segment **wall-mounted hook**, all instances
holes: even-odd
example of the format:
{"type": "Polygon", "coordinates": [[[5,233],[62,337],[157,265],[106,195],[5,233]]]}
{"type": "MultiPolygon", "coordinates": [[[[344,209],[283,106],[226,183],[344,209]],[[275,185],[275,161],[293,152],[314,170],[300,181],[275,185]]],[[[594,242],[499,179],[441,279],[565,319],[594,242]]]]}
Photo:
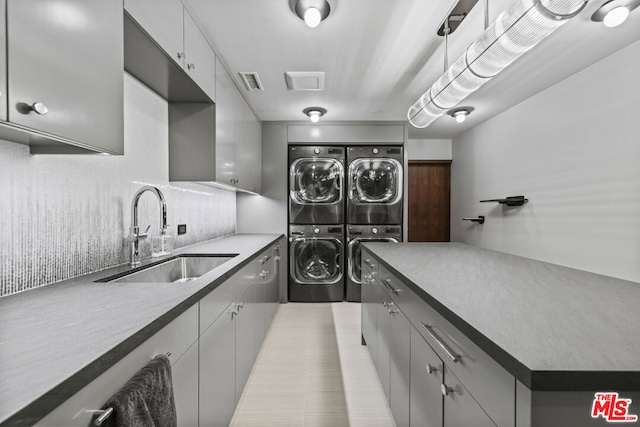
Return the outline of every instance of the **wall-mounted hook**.
{"type": "Polygon", "coordinates": [[[496,199],[480,200],[480,202],[496,202],[500,204],[503,204],[510,207],[519,206],[521,206],[529,200],[524,197],[526,196],[508,196],[508,197],[501,199],[496,199]]]}
{"type": "Polygon", "coordinates": [[[485,217],[483,216],[479,216],[476,218],[463,218],[463,220],[468,221],[475,222],[481,224],[483,224],[485,221],[485,217]]]}

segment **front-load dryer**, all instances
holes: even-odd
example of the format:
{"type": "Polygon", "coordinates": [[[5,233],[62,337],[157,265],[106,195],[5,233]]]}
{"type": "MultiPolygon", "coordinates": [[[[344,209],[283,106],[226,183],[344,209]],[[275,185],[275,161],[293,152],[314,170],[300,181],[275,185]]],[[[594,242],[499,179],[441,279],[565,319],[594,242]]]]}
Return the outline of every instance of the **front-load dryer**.
{"type": "Polygon", "coordinates": [[[342,224],[344,220],[344,177],[345,147],[293,146],[289,146],[289,224],[342,224]]]}
{"type": "Polygon", "coordinates": [[[289,230],[290,249],[289,254],[289,301],[296,302],[334,302],[343,301],[344,297],[344,225],[290,225],[289,230]]]}
{"type": "Polygon", "coordinates": [[[395,243],[402,242],[402,227],[399,225],[347,225],[346,238],[347,245],[346,262],[346,301],[361,302],[362,272],[361,265],[362,261],[361,256],[361,243],[372,242],[388,242],[395,243]]]}
{"type": "Polygon", "coordinates": [[[347,157],[347,186],[348,190],[347,205],[347,224],[401,224],[403,208],[403,148],[396,146],[359,146],[348,148],[347,157]]]}

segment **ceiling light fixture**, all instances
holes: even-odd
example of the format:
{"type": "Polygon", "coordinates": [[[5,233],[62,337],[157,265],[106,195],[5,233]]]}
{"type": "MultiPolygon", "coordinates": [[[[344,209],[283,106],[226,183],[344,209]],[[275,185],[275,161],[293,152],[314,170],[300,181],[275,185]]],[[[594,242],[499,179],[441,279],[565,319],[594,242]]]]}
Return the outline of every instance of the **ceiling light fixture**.
{"type": "MultiPolygon", "coordinates": [[[[310,28],[314,28],[318,26],[320,22],[328,17],[331,11],[331,6],[328,0],[289,0],[290,6],[293,12],[307,24],[310,28]]],[[[335,8],[335,0],[333,0],[334,6],[335,8]]]]}
{"type": "Polygon", "coordinates": [[[475,109],[472,107],[459,107],[448,111],[447,114],[448,114],[455,119],[457,123],[463,123],[468,115],[475,109]]]}
{"type": "Polygon", "coordinates": [[[429,89],[408,109],[408,120],[415,128],[424,128],[450,109],[454,107],[526,52],[536,45],[568,20],[581,12],[589,0],[516,0],[497,17],[495,22],[484,31],[429,89]]]}
{"type": "Polygon", "coordinates": [[[319,107],[309,107],[305,109],[302,112],[310,118],[311,122],[316,123],[319,121],[320,117],[325,116],[323,115],[327,113],[327,110],[323,108],[319,107]]]}
{"type": "Polygon", "coordinates": [[[626,20],[629,15],[629,13],[640,5],[640,0],[611,0],[606,2],[591,16],[591,20],[597,22],[602,22],[606,27],[611,28],[619,26],[626,20]]]}

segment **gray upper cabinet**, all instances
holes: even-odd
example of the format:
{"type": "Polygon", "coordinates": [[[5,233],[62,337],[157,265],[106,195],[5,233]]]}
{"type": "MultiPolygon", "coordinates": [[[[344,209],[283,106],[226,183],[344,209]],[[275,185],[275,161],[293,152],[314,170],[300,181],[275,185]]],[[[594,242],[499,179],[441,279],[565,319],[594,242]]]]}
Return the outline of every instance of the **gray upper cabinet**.
{"type": "Polygon", "coordinates": [[[236,89],[231,79],[220,62],[216,59],[216,93],[217,97],[216,108],[216,118],[215,141],[216,150],[215,171],[215,180],[221,183],[233,186],[235,181],[235,155],[234,132],[234,118],[238,114],[234,106],[239,95],[236,95],[236,89]]]}
{"type": "Polygon", "coordinates": [[[211,100],[215,102],[215,54],[197,25],[180,0],[125,0],[125,9],[179,67],[184,69],[191,78],[211,100]]]}
{"type": "Polygon", "coordinates": [[[207,41],[198,28],[195,22],[189,13],[185,9],[184,14],[184,66],[187,72],[206,94],[215,102],[216,56],[207,41]]]}
{"type": "Polygon", "coordinates": [[[114,154],[123,154],[123,10],[121,1],[88,0],[84,1],[63,0],[52,2],[29,0],[8,0],[6,9],[7,65],[7,122],[3,123],[1,137],[31,145],[31,153],[96,151],[114,154]]]}
{"type": "Polygon", "coordinates": [[[179,0],[125,0],[124,6],[128,13],[135,18],[138,22],[149,34],[166,52],[180,67],[184,67],[183,18],[183,3],[179,0]]]}

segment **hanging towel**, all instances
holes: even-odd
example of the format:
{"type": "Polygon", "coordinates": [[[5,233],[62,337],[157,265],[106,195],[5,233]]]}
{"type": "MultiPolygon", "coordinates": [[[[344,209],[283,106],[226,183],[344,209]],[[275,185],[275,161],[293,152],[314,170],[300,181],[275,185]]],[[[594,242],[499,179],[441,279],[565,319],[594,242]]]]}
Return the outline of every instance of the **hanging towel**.
{"type": "Polygon", "coordinates": [[[105,404],[105,408],[112,407],[115,411],[107,420],[105,425],[113,427],[177,427],[177,422],[172,382],[171,366],[168,357],[164,355],[158,355],[135,375],[105,404]]]}

